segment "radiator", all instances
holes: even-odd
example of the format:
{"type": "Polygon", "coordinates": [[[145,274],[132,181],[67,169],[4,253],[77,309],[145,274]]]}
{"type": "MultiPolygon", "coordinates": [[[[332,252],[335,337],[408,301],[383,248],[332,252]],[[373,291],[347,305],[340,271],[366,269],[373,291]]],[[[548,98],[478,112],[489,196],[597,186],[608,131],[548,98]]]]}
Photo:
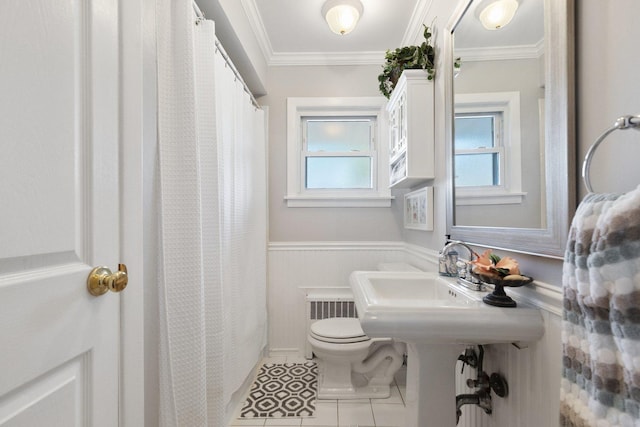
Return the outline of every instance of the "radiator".
{"type": "MultiPolygon", "coordinates": [[[[308,335],[312,323],[318,320],[337,317],[357,318],[357,312],[350,288],[318,288],[316,289],[307,289],[306,296],[306,332],[308,335]]],[[[313,356],[311,346],[305,338],[305,357],[310,360],[313,356]]]]}

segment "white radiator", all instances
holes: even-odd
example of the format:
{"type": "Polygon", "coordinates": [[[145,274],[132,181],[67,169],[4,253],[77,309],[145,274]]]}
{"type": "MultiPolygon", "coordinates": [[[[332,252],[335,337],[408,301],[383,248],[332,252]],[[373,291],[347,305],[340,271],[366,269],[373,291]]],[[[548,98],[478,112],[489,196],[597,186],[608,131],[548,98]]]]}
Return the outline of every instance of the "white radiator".
{"type": "MultiPolygon", "coordinates": [[[[348,288],[310,288],[306,290],[306,312],[305,316],[306,322],[306,333],[308,334],[312,323],[318,320],[337,317],[357,318],[357,312],[353,298],[352,291],[348,288]]],[[[305,358],[310,359],[313,357],[311,347],[307,340],[305,340],[305,358]]]]}

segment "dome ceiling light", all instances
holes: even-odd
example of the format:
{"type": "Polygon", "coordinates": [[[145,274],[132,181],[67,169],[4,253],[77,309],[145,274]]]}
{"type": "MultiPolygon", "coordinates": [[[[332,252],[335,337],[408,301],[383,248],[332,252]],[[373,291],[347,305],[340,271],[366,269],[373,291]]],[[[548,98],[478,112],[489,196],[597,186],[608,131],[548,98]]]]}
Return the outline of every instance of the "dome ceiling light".
{"type": "Polygon", "coordinates": [[[358,0],[327,0],[322,7],[322,14],[325,18],[331,30],[335,33],[341,35],[345,35],[351,32],[355,27],[359,19],[363,13],[363,4],[358,0]]]}
{"type": "Polygon", "coordinates": [[[488,30],[496,30],[504,27],[512,20],[519,5],[516,0],[498,0],[488,4],[480,13],[479,18],[483,26],[488,30]]]}

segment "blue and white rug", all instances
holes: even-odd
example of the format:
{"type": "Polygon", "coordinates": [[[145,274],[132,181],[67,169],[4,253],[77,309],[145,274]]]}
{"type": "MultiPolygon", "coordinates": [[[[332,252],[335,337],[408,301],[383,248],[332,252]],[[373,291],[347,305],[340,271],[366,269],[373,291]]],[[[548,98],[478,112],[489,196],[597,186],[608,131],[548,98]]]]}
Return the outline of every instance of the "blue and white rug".
{"type": "Polygon", "coordinates": [[[308,362],[304,363],[269,363],[261,366],[256,378],[249,391],[247,399],[240,412],[240,418],[275,418],[298,417],[312,417],[314,413],[317,394],[317,379],[318,369],[315,362],[308,362]]]}

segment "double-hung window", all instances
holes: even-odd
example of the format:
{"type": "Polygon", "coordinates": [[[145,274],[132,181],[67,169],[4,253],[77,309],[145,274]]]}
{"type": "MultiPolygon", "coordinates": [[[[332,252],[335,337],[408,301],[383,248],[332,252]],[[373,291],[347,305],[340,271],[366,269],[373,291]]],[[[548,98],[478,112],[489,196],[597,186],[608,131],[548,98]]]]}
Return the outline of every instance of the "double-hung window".
{"type": "Polygon", "coordinates": [[[503,112],[487,112],[483,113],[460,113],[455,115],[455,169],[456,173],[455,182],[457,187],[491,187],[498,188],[504,186],[504,170],[505,158],[503,120],[503,112]]]}
{"type": "Polygon", "coordinates": [[[388,171],[385,163],[388,156],[387,131],[384,113],[385,99],[380,97],[363,97],[359,98],[288,98],[287,109],[287,194],[285,198],[289,207],[377,207],[390,206],[391,195],[388,186],[388,171]]]}
{"type": "Polygon", "coordinates": [[[457,94],[455,100],[454,147],[455,187],[456,205],[498,204],[512,204],[521,203],[525,194],[521,191],[522,183],[520,123],[520,96],[518,92],[495,92],[492,93],[457,94]]]}
{"type": "Polygon", "coordinates": [[[305,190],[336,190],[373,189],[373,173],[376,160],[375,141],[375,117],[341,117],[302,117],[302,144],[301,159],[303,163],[305,190]]]}

